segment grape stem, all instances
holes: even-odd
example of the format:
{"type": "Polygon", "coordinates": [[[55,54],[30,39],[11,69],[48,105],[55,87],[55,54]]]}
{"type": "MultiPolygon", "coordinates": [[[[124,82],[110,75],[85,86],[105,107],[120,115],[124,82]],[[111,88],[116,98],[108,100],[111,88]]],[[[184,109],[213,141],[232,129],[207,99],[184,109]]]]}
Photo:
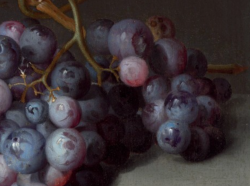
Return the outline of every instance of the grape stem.
{"type": "Polygon", "coordinates": [[[210,73],[216,73],[233,74],[238,74],[243,72],[247,70],[248,68],[247,66],[243,66],[238,64],[226,64],[224,65],[220,64],[216,65],[212,64],[208,64],[208,67],[207,72],[210,73]]]}

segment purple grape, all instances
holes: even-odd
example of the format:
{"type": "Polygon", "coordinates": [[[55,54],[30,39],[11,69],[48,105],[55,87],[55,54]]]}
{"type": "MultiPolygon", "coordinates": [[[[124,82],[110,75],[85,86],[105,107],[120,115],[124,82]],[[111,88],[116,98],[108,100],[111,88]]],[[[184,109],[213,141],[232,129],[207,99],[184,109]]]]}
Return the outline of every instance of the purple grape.
{"type": "Polygon", "coordinates": [[[198,104],[204,107],[205,111],[206,111],[204,117],[205,117],[204,119],[209,122],[210,125],[216,126],[219,122],[221,118],[221,109],[218,103],[212,98],[208,96],[198,96],[197,99],[198,104]]]}
{"type": "Polygon", "coordinates": [[[4,142],[3,153],[6,164],[13,170],[22,174],[28,174],[36,172],[43,168],[46,164],[45,147],[45,138],[40,133],[33,129],[29,128],[20,128],[12,132],[4,142]]]}
{"type": "Polygon", "coordinates": [[[192,48],[188,48],[190,49],[187,49],[187,63],[186,67],[185,72],[186,73],[194,77],[202,77],[206,74],[207,70],[207,64],[208,66],[207,60],[205,56],[200,50],[192,48]]]}
{"type": "Polygon", "coordinates": [[[195,79],[191,76],[187,74],[181,74],[179,75],[178,75],[172,78],[171,85],[171,90],[174,91],[185,91],[195,95],[197,95],[197,88],[198,90],[197,85],[195,79]]]}
{"type": "Polygon", "coordinates": [[[24,25],[21,23],[17,21],[5,21],[1,23],[0,28],[0,35],[2,35],[7,36],[11,38],[18,44],[19,44],[20,38],[25,29],[24,25]]]}
{"type": "Polygon", "coordinates": [[[0,35],[0,78],[3,79],[8,79],[14,76],[18,71],[18,67],[21,62],[21,57],[20,48],[16,42],[11,38],[7,36],[0,35]]]}
{"type": "Polygon", "coordinates": [[[187,123],[180,122],[175,120],[167,120],[167,121],[163,123],[160,127],[157,132],[157,142],[160,148],[164,151],[171,154],[177,154],[183,152],[188,146],[190,142],[191,136],[190,130],[187,123]]]}
{"type": "Polygon", "coordinates": [[[130,116],[122,119],[122,123],[123,123],[125,129],[125,133],[124,136],[121,141],[129,150],[133,152],[137,151],[138,147],[139,147],[143,146],[148,136],[148,132],[144,126],[140,115],[136,115],[134,116],[130,116]]]}
{"type": "Polygon", "coordinates": [[[202,77],[200,78],[196,78],[195,81],[196,82],[198,91],[197,90],[197,95],[207,95],[213,98],[217,97],[216,96],[216,89],[215,85],[212,80],[206,77],[202,77]]]}
{"type": "Polygon", "coordinates": [[[156,133],[158,130],[161,124],[165,122],[168,119],[164,109],[164,100],[156,100],[150,103],[147,103],[145,107],[143,108],[142,115],[142,119],[143,123],[147,130],[148,130],[153,133],[156,133]]]}
{"type": "Polygon", "coordinates": [[[17,101],[13,101],[11,106],[5,114],[5,118],[13,121],[19,125],[19,127],[24,127],[31,126],[31,125],[28,120],[25,113],[25,104],[21,102],[17,101]]]}
{"type": "Polygon", "coordinates": [[[1,169],[0,174],[0,185],[3,186],[9,186],[11,185],[16,181],[17,177],[17,172],[16,172],[9,167],[6,163],[2,154],[0,154],[0,171],[1,169]]]}
{"type": "Polygon", "coordinates": [[[86,156],[84,161],[84,165],[91,166],[96,165],[99,163],[100,163],[104,156],[106,151],[106,143],[102,137],[96,132],[92,131],[83,131],[79,134],[81,134],[86,144],[86,156]]]}
{"type": "Polygon", "coordinates": [[[210,148],[210,142],[208,134],[202,129],[198,127],[193,127],[189,130],[191,130],[191,139],[190,143],[188,147],[185,151],[181,153],[181,155],[185,160],[194,162],[201,161],[205,160],[208,156],[210,148]]]}
{"type": "Polygon", "coordinates": [[[109,49],[111,54],[119,58],[120,60],[126,57],[133,56],[144,58],[144,59],[148,57],[150,53],[153,46],[153,37],[151,32],[149,28],[142,22],[138,20],[132,19],[124,19],[114,24],[111,28],[108,37],[108,43],[109,49]]]}
{"type": "Polygon", "coordinates": [[[25,109],[25,113],[27,118],[32,124],[36,124],[45,122],[47,120],[49,112],[49,107],[48,103],[40,99],[33,99],[26,103],[25,109]]]}
{"type": "Polygon", "coordinates": [[[39,24],[36,24],[25,29],[22,35],[21,34],[20,43],[21,51],[24,58],[31,62],[36,64],[39,63],[50,63],[57,48],[57,40],[55,35],[52,30],[47,27],[44,26],[39,24]]]}
{"type": "Polygon", "coordinates": [[[169,119],[180,120],[178,121],[184,122],[188,124],[192,123],[197,118],[199,109],[198,104],[196,98],[193,94],[183,91],[171,91],[168,95],[165,100],[165,111],[169,119]]]}
{"type": "Polygon", "coordinates": [[[76,99],[82,97],[87,94],[89,90],[91,85],[91,81],[89,71],[80,62],[74,61],[65,61],[56,65],[54,69],[51,73],[51,87],[55,88],[59,87],[61,89],[60,90],[56,92],[58,94],[62,96],[69,96],[76,99]]]}
{"type": "Polygon", "coordinates": [[[161,99],[165,99],[167,95],[171,89],[170,85],[170,81],[169,79],[159,75],[154,75],[150,77],[149,77],[144,84],[142,88],[142,94],[145,101],[145,102],[150,103],[156,100],[161,99]]]}
{"type": "Polygon", "coordinates": [[[224,103],[230,99],[232,94],[232,88],[230,83],[224,78],[216,78],[212,80],[215,85],[216,89],[216,101],[220,103],[224,103]]]}
{"type": "Polygon", "coordinates": [[[97,85],[91,85],[91,87],[89,91],[85,96],[80,99],[77,100],[81,109],[81,120],[85,122],[94,123],[96,123],[100,121],[106,117],[108,113],[109,107],[109,102],[107,98],[107,94],[102,88],[97,85]]]}
{"type": "Polygon", "coordinates": [[[150,57],[149,64],[150,68],[157,74],[162,75],[166,77],[170,77],[170,78],[183,73],[186,66],[187,60],[187,53],[186,48],[183,43],[182,43],[178,40],[174,38],[162,38],[164,39],[159,39],[155,44],[152,53],[150,57]]]}
{"type": "Polygon", "coordinates": [[[110,114],[101,121],[97,123],[97,131],[105,141],[109,144],[117,144],[123,138],[125,133],[125,129],[123,124],[117,116],[110,114]]]}
{"type": "Polygon", "coordinates": [[[110,52],[108,46],[108,35],[111,27],[113,26],[114,22],[110,20],[106,19],[98,19],[89,25],[86,30],[86,41],[87,45],[92,53],[96,55],[110,55],[110,52]]]}
{"type": "MultiPolygon", "coordinates": [[[[65,61],[76,61],[76,60],[72,53],[68,50],[67,51],[63,53],[59,59],[58,58],[57,64],[65,61]]],[[[61,48],[58,48],[55,53],[54,56],[59,52],[61,48]]]]}
{"type": "Polygon", "coordinates": [[[73,128],[79,124],[81,117],[81,109],[77,101],[70,97],[64,96],[60,96],[60,97],[56,99],[56,101],[52,103],[49,107],[49,117],[55,126],[65,128],[65,127],[72,128],[73,128]]]}
{"type": "Polygon", "coordinates": [[[139,107],[139,100],[138,95],[135,89],[132,88],[122,84],[120,84],[111,88],[109,92],[108,91],[108,96],[110,104],[115,113],[120,116],[126,116],[135,114],[138,111],[139,107]]]}
{"type": "Polygon", "coordinates": [[[75,169],[83,164],[84,159],[86,154],[86,147],[85,142],[81,135],[76,129],[66,128],[60,128],[51,133],[49,137],[48,138],[47,137],[45,150],[47,159],[51,166],[60,171],[69,171],[75,169]]]}

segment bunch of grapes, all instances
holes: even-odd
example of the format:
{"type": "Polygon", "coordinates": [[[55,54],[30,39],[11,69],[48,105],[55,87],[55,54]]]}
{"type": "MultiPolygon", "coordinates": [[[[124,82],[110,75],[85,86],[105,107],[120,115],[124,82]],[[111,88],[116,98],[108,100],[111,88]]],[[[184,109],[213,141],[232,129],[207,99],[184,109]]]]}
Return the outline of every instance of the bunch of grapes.
{"type": "Polygon", "coordinates": [[[208,69],[208,63],[206,57],[198,48],[188,48],[176,37],[174,24],[169,18],[162,16],[152,16],[145,23],[135,19],[125,19],[117,22],[107,19],[101,19],[97,20],[87,27],[83,42],[87,53],[86,61],[77,60],[70,51],[68,45],[58,46],[56,35],[49,27],[41,24],[38,19],[27,18],[22,20],[10,21],[5,21],[0,24],[0,111],[1,116],[0,125],[0,186],[30,186],[61,186],[66,185],[103,186],[108,184],[108,179],[103,167],[108,166],[120,167],[126,163],[132,154],[146,153],[154,144],[165,152],[172,154],[178,154],[188,161],[196,162],[205,160],[221,152],[225,146],[226,141],[222,126],[222,116],[221,105],[230,99],[232,92],[230,83],[224,78],[209,79],[205,76],[208,69]]]}

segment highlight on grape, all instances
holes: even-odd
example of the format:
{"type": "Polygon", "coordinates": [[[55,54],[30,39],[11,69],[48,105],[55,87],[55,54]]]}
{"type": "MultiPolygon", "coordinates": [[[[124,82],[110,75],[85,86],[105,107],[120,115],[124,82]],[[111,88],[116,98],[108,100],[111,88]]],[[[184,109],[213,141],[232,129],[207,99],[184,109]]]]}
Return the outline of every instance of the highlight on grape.
{"type": "Polygon", "coordinates": [[[221,77],[210,79],[205,75],[209,72],[229,73],[233,74],[242,72],[248,68],[236,64],[220,65],[210,65],[202,51],[196,48],[186,48],[185,44],[181,42],[175,32],[175,26],[171,19],[165,16],[151,16],[145,21],[134,19],[124,19],[117,22],[107,19],[98,19],[85,28],[81,23],[78,6],[84,0],[68,0],[69,4],[59,8],[49,0],[18,0],[18,6],[27,18],[20,20],[6,20],[0,24],[0,128],[0,186],[29,185],[56,186],[104,186],[110,184],[110,176],[105,171],[105,167],[122,167],[129,159],[133,155],[145,153],[153,146],[157,146],[164,153],[174,154],[183,157],[186,161],[195,162],[203,161],[220,153],[225,148],[226,140],[222,124],[222,110],[221,105],[231,99],[232,89],[230,82],[226,79],[221,77]],[[71,30],[72,38],[61,47],[58,43],[57,33],[52,31],[49,25],[42,25],[39,19],[53,18],[67,29],[71,30]],[[78,60],[71,51],[72,45],[77,45],[84,57],[85,61],[78,60]],[[67,17],[65,11],[72,11],[73,17],[67,17]]]}

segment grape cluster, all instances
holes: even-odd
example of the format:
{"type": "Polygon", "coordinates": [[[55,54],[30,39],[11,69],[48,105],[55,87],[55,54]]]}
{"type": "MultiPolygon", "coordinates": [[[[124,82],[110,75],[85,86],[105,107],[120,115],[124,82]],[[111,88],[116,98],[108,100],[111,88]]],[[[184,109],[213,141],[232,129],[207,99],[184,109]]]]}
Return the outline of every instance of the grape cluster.
{"type": "Polygon", "coordinates": [[[184,44],[176,38],[174,23],[169,19],[162,16],[152,16],[145,23],[135,19],[126,19],[116,22],[106,19],[97,20],[87,27],[85,39],[87,46],[95,61],[103,70],[101,78],[102,86],[98,84],[97,72],[89,62],[76,59],[70,51],[66,51],[56,59],[62,47],[58,46],[56,35],[50,28],[43,25],[37,20],[28,18],[20,21],[6,21],[0,24],[0,116],[0,162],[0,186],[22,185],[73,186],[102,186],[107,185],[108,179],[103,166],[113,166],[120,167],[127,162],[131,154],[144,153],[150,149],[152,145],[156,145],[166,153],[178,154],[188,161],[196,162],[202,161],[219,153],[225,147],[226,141],[222,126],[222,116],[221,105],[230,99],[232,92],[230,83],[224,78],[209,79],[205,76],[208,64],[205,55],[197,48],[186,48],[184,44]],[[104,69],[112,69],[119,74],[120,81],[109,71],[104,69]],[[28,90],[24,89],[32,82],[34,83],[28,90]],[[19,102],[24,94],[26,102],[19,102]],[[46,79],[48,84],[42,83],[41,78],[46,79]],[[55,67],[50,65],[56,60],[55,67]]]}

